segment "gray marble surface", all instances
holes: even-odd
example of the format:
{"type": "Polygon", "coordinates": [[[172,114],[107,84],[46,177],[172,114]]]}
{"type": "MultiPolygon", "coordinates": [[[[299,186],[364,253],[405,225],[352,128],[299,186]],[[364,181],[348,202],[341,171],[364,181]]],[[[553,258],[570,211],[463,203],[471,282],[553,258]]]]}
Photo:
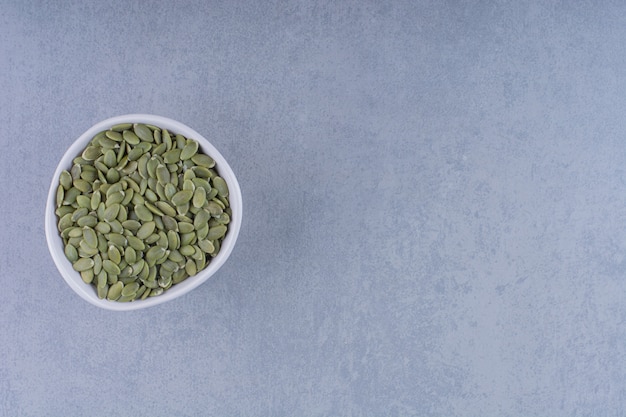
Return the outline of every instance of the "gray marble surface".
{"type": "Polygon", "coordinates": [[[0,281],[0,416],[553,416],[622,415],[626,407],[626,5],[622,2],[449,2],[325,2],[0,0],[0,281]],[[48,252],[43,229],[45,199],[55,166],[73,140],[99,120],[126,113],[152,113],[176,119],[205,134],[228,159],[241,184],[245,206],[243,227],[232,257],[213,279],[182,298],[148,310],[118,313],[98,309],[76,296],[61,278],[48,252]]]}

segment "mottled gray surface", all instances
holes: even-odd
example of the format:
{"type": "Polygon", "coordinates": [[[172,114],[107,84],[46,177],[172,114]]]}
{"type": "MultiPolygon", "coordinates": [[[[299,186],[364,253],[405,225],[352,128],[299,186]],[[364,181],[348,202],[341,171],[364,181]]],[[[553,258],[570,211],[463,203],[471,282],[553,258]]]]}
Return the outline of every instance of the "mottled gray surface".
{"type": "Polygon", "coordinates": [[[624,2],[422,2],[56,1],[0,1],[0,246],[0,416],[237,416],[554,416],[621,415],[626,408],[626,8],[624,2]],[[116,314],[96,308],[76,296],[60,277],[47,250],[43,229],[45,196],[56,164],[72,141],[93,124],[111,116],[137,112],[158,114],[179,120],[206,135],[227,158],[240,180],[245,204],[244,222],[237,247],[222,271],[191,294],[149,310],[116,314]]]}

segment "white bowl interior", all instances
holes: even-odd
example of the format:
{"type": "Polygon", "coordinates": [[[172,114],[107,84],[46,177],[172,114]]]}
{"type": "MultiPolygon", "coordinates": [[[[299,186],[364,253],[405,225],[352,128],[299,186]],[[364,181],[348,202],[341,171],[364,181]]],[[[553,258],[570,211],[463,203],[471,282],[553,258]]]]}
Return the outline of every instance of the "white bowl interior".
{"type": "Polygon", "coordinates": [[[153,306],[176,298],[187,293],[200,285],[213,275],[225,262],[232,252],[240,230],[242,219],[242,199],[240,187],[235,175],[225,159],[211,143],[196,131],[177,121],[160,116],[144,114],[130,114],[111,118],[98,123],[81,135],[70,147],[61,159],[52,178],[47,201],[45,217],[45,228],[47,243],[53,259],[59,271],[69,286],[81,297],[92,304],[105,309],[120,311],[134,310],[153,306]],[[227,233],[222,243],[220,251],[204,270],[178,284],[174,285],[160,296],[124,303],[99,299],[93,286],[83,282],[79,273],[74,270],[70,262],[65,256],[63,242],[57,229],[56,204],[56,192],[59,182],[59,176],[62,170],[69,170],[75,157],[79,155],[95,134],[112,126],[121,123],[142,123],[154,125],[196,140],[199,144],[202,152],[211,156],[216,162],[216,169],[229,185],[229,198],[232,214],[227,233]]]}

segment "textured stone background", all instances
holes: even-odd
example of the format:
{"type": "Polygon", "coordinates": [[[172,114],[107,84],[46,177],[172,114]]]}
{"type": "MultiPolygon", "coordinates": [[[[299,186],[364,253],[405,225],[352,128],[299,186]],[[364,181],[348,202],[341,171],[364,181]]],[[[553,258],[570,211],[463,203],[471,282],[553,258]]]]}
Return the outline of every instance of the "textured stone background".
{"type": "Polygon", "coordinates": [[[410,1],[406,2],[84,1],[0,0],[0,281],[0,416],[200,416],[381,416],[550,416],[621,415],[626,408],[626,231],[626,4],[620,1],[528,2],[410,1]],[[187,296],[148,310],[120,314],[97,309],[76,296],[58,274],[46,246],[43,228],[45,199],[55,166],[74,138],[103,118],[134,112],[159,114],[181,121],[207,136],[230,162],[240,181],[245,204],[244,225],[232,257],[215,277],[187,296]]]}

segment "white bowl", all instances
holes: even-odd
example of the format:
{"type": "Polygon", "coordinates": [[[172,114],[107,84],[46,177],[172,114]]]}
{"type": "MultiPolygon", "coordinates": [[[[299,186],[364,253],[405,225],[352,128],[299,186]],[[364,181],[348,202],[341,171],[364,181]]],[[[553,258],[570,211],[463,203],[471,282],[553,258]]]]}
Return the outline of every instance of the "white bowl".
{"type": "Polygon", "coordinates": [[[242,219],[242,199],[240,187],[234,173],[225,159],[209,141],[193,129],[179,122],[160,116],[144,114],[129,114],[108,119],[98,123],[81,135],[70,147],[62,158],[53,175],[48,196],[45,215],[45,228],[47,243],[54,262],[66,282],[80,297],[94,305],[106,309],[118,311],[134,310],[149,307],[169,301],[186,294],[206,281],[220,269],[232,252],[240,230],[242,219]],[[216,169],[229,185],[229,198],[232,214],[227,233],[221,245],[221,249],[204,270],[178,284],[172,286],[161,295],[125,303],[99,299],[93,285],[84,283],[79,273],[74,270],[71,263],[65,256],[63,242],[57,228],[56,203],[56,192],[61,171],[70,169],[74,158],[80,154],[94,135],[119,123],[142,123],[154,125],[196,140],[199,144],[202,152],[211,156],[216,162],[216,169]]]}

